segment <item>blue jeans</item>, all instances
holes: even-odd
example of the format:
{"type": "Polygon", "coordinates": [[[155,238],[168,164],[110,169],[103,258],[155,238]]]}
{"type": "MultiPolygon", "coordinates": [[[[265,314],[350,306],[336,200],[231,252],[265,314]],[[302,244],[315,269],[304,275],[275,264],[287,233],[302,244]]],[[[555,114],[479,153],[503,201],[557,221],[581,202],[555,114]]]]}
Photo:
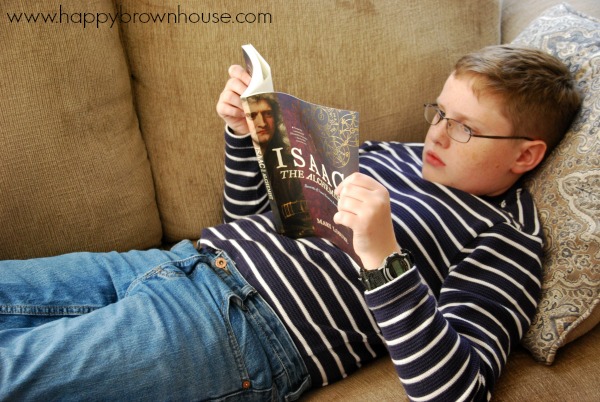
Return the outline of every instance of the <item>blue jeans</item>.
{"type": "Polygon", "coordinates": [[[137,400],[176,401],[214,400],[235,401],[295,400],[311,384],[305,365],[284,326],[268,305],[236,270],[235,266],[223,252],[207,250],[197,251],[188,240],[178,244],[169,251],[155,250],[120,253],[76,253],[53,257],[22,261],[0,261],[0,400],[87,400],[137,400]]]}

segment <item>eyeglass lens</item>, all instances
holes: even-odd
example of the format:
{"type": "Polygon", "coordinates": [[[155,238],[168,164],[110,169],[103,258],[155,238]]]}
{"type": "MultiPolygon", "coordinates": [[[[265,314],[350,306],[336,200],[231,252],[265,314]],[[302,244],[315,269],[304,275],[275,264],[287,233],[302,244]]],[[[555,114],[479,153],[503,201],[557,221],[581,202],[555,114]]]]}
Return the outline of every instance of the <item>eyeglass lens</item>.
{"type": "Polygon", "coordinates": [[[452,119],[446,118],[442,116],[442,112],[435,105],[429,104],[425,106],[425,118],[427,122],[431,125],[437,125],[442,120],[446,119],[446,131],[448,135],[455,140],[461,142],[468,142],[471,136],[470,129],[458,122],[452,119]]]}

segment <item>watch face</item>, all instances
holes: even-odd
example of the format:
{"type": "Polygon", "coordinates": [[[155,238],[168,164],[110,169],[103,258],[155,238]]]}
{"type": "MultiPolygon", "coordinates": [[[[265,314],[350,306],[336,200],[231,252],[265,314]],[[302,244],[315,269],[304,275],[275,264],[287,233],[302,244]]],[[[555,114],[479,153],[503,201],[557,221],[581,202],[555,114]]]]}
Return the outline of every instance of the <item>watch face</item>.
{"type": "Polygon", "coordinates": [[[395,278],[403,274],[407,269],[406,259],[402,257],[394,257],[389,262],[387,266],[388,266],[389,272],[391,277],[395,278]]]}
{"type": "Polygon", "coordinates": [[[412,267],[413,263],[412,256],[407,252],[401,254],[395,254],[390,257],[386,262],[386,267],[388,271],[388,275],[395,278],[401,275],[412,267]]]}

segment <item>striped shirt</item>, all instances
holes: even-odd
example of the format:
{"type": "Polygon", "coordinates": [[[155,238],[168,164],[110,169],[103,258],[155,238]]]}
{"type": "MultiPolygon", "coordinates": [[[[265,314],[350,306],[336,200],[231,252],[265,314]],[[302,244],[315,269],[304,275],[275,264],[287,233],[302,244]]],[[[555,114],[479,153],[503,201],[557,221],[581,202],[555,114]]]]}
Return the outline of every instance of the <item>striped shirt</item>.
{"type": "Polygon", "coordinates": [[[344,253],[325,240],[317,238],[292,239],[277,234],[273,225],[266,192],[249,136],[236,137],[226,132],[225,183],[224,210],[226,224],[204,230],[199,244],[226,250],[251,285],[267,300],[288,330],[307,366],[314,386],[326,385],[343,378],[374,358],[389,353],[406,392],[412,400],[485,400],[491,398],[491,392],[512,348],[517,345],[527,329],[535,312],[540,289],[542,232],[530,194],[517,185],[499,197],[479,197],[423,180],[421,172],[423,145],[385,142],[365,142],[359,150],[360,170],[383,184],[390,193],[394,229],[398,244],[413,253],[415,266],[399,278],[367,293],[358,277],[358,266],[344,253]]]}

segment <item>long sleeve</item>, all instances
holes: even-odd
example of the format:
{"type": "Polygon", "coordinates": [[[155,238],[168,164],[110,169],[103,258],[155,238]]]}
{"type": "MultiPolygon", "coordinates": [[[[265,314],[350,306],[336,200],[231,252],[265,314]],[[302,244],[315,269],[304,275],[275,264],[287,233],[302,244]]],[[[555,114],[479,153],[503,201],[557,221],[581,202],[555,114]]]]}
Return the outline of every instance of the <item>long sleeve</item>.
{"type": "Polygon", "coordinates": [[[494,385],[504,366],[511,350],[519,341],[530,324],[536,308],[540,286],[539,276],[541,268],[540,255],[541,244],[539,238],[527,235],[504,223],[498,223],[488,231],[482,233],[455,256],[441,287],[437,301],[420,275],[418,266],[387,286],[366,293],[366,300],[380,327],[400,379],[412,400],[489,400],[494,385]]]}
{"type": "Polygon", "coordinates": [[[225,222],[231,222],[246,216],[264,212],[270,209],[266,190],[258,164],[250,135],[238,136],[232,134],[226,127],[225,134],[225,170],[224,201],[223,205],[225,222]]]}
{"type": "Polygon", "coordinates": [[[392,202],[392,212],[397,241],[401,247],[410,250],[415,258],[415,268],[389,284],[364,294],[381,330],[400,379],[408,394],[414,400],[488,400],[510,352],[518,343],[529,326],[537,305],[541,283],[542,233],[534,203],[529,194],[518,186],[497,197],[479,197],[423,180],[420,174],[421,146],[408,147],[387,143],[374,143],[363,148],[362,168],[388,188],[392,202]]]}

